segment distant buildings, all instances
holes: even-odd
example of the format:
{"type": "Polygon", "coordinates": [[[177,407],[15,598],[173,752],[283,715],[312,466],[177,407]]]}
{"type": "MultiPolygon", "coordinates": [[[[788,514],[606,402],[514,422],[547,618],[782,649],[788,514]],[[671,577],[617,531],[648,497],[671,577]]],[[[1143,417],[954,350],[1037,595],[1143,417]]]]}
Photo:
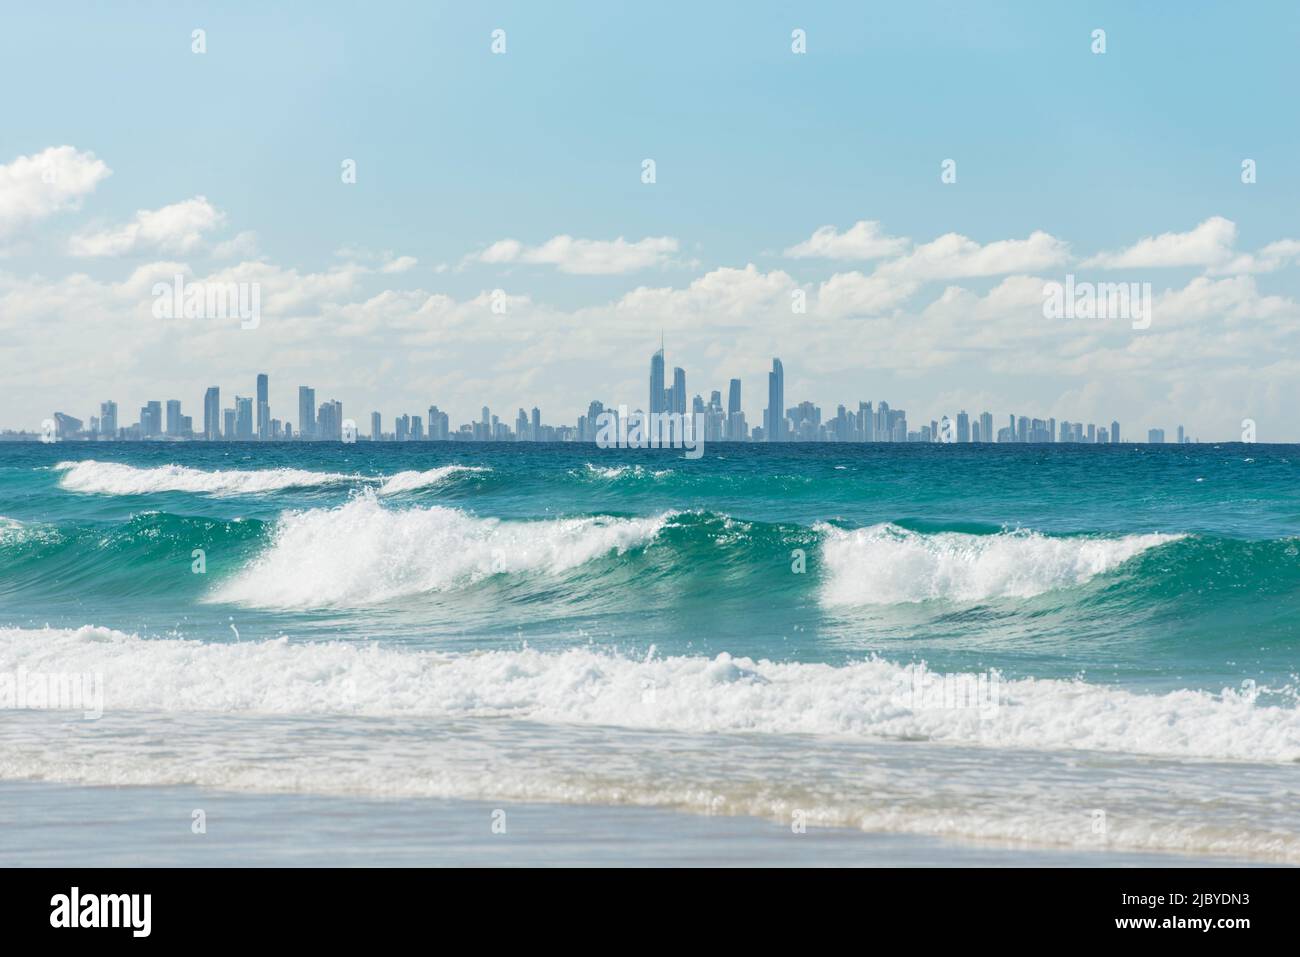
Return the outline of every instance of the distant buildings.
{"type": "MultiPolygon", "coordinates": [[[[832,417],[824,418],[822,408],[806,400],[786,408],[783,361],[772,359],[762,426],[750,429],[742,405],[742,379],[729,379],[724,409],[722,390],[712,389],[706,402],[701,391],[691,399],[688,410],[686,369],[673,367],[671,386],[665,384],[665,351],[663,345],[651,355],[648,384],[649,411],[690,415],[691,427],[702,427],[705,442],[992,443],[1052,443],[1115,444],[1121,440],[1120,422],[1102,424],[1008,415],[1005,427],[996,428],[993,414],[985,410],[976,417],[961,408],[952,419],[946,414],[911,429],[905,412],[885,402],[858,401],[856,408],[838,404],[832,417]]],[[[344,431],[343,404],[334,398],[317,405],[315,388],[298,386],[298,432],[290,422],[271,417],[268,373],[256,375],[254,397],[235,396],[233,408],[221,409],[220,387],[209,386],[203,396],[203,427],[197,434],[179,399],[156,401],[141,406],[139,424],[123,427],[119,422],[117,402],[103,401],[87,428],[81,420],[61,412],[53,414],[54,435],[61,440],[116,439],[239,441],[342,441],[344,431]]],[[[594,400],[574,426],[544,424],[540,407],[518,408],[512,427],[483,405],[478,420],[452,428],[449,414],[433,404],[427,408],[427,417],[407,412],[394,417],[394,432],[383,433],[381,412],[370,413],[370,441],[472,441],[595,442],[599,418],[605,413],[643,415],[642,409],[631,410],[594,400]]],[[[1150,429],[1147,440],[1154,445],[1164,443],[1163,429],[1150,429]]],[[[1178,442],[1191,441],[1180,424],[1178,442]]]]}
{"type": "Polygon", "coordinates": [[[221,438],[220,423],[220,391],[218,386],[211,386],[206,390],[204,400],[204,437],[210,441],[215,441],[221,438]]]}
{"type": "Polygon", "coordinates": [[[784,378],[783,365],[777,357],[772,360],[772,368],[768,375],[768,405],[764,419],[764,440],[768,442],[784,441],[786,433],[786,424],[783,411],[784,405],[784,378]]]}
{"type": "Polygon", "coordinates": [[[267,374],[263,373],[256,376],[256,436],[262,440],[267,440],[270,435],[269,379],[267,374]]]}
{"type": "Polygon", "coordinates": [[[299,431],[301,438],[310,439],[315,437],[316,426],[315,403],[315,390],[304,385],[299,387],[299,431]]]}

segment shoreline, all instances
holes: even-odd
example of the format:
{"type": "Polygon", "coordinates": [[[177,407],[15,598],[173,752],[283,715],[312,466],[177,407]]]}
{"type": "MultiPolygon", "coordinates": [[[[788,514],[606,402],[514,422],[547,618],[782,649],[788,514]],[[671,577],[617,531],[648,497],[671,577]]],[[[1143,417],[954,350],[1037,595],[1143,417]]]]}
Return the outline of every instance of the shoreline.
{"type": "Polygon", "coordinates": [[[1280,866],[1265,862],[1216,856],[1027,846],[814,826],[797,835],[788,826],[755,817],[706,815],[629,805],[575,805],[408,798],[365,799],[321,795],[232,792],[187,786],[121,787],[69,785],[40,781],[1,781],[0,794],[0,866],[158,867],[297,866],[587,866],[1140,867],[1235,867],[1280,866]],[[206,832],[194,833],[196,811],[202,810],[206,832]]]}

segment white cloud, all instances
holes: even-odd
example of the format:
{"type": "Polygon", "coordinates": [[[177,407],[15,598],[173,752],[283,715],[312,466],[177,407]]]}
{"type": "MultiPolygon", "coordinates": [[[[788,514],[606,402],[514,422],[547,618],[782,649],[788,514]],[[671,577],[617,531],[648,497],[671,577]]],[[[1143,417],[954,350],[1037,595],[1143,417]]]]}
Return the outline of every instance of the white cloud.
{"type": "Polygon", "coordinates": [[[786,249],[784,255],[794,258],[821,258],[841,260],[869,260],[901,255],[908,247],[909,243],[907,239],[884,235],[880,222],[860,220],[842,234],[833,225],[819,227],[810,238],[786,249]]]}
{"type": "Polygon", "coordinates": [[[1190,231],[1181,233],[1171,232],[1145,237],[1126,249],[1098,254],[1084,261],[1083,266],[1120,269],[1124,268],[1205,267],[1223,264],[1231,257],[1237,234],[1237,227],[1233,222],[1222,217],[1215,216],[1204,221],[1190,231]]]}
{"type": "Polygon", "coordinates": [[[1209,269],[1210,274],[1225,275],[1236,275],[1273,272],[1300,261],[1300,241],[1292,239],[1284,239],[1266,245],[1255,254],[1245,253],[1235,256],[1227,262],[1209,269]]]}
{"type": "Polygon", "coordinates": [[[202,196],[196,197],[155,210],[139,210],[134,220],[118,228],[97,232],[87,232],[72,236],[68,249],[73,255],[90,257],[117,256],[146,251],[173,253],[189,253],[202,242],[203,234],[221,223],[225,217],[202,196]]]}
{"type": "Polygon", "coordinates": [[[99,182],[112,173],[109,167],[90,152],[80,152],[73,147],[65,145],[46,149],[30,156],[20,156],[8,164],[0,165],[0,236],[11,234],[21,227],[62,211],[79,208],[82,199],[94,191],[99,182]]]}
{"type": "Polygon", "coordinates": [[[397,274],[407,271],[417,265],[418,261],[415,257],[409,256],[399,256],[384,264],[381,268],[381,272],[387,274],[397,274]]]}
{"type": "Polygon", "coordinates": [[[918,288],[918,283],[877,274],[865,276],[858,271],[834,275],[820,285],[817,298],[817,314],[822,317],[831,318],[854,316],[872,316],[891,310],[900,304],[918,288]]]}
{"type": "Polygon", "coordinates": [[[231,239],[219,243],[213,248],[211,256],[215,259],[255,258],[258,254],[257,236],[253,231],[243,231],[231,239]]]}
{"type": "Polygon", "coordinates": [[[553,265],[562,273],[596,275],[622,274],[665,264],[670,256],[678,251],[678,241],[671,237],[650,237],[630,243],[621,237],[611,241],[582,239],[559,234],[539,246],[528,246],[515,239],[506,239],[495,242],[480,252],[466,257],[466,261],[487,264],[502,264],[519,263],[553,265]]]}
{"type": "Polygon", "coordinates": [[[1070,260],[1068,244],[1042,231],[1035,231],[1026,240],[1001,240],[982,245],[960,234],[950,233],[917,247],[907,255],[883,264],[877,269],[880,274],[918,280],[986,277],[1014,273],[1032,272],[1058,266],[1070,260]]]}

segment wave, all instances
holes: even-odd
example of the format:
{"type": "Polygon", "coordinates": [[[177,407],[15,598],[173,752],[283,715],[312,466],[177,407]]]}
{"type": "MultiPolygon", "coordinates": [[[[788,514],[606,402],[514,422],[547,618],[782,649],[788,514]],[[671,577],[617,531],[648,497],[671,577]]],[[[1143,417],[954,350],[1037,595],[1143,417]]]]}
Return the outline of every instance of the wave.
{"type": "Polygon", "coordinates": [[[1186,536],[1153,533],[1110,538],[1096,537],[1049,537],[1037,532],[1022,531],[983,535],[954,532],[922,533],[888,523],[849,531],[821,523],[814,528],[823,535],[822,554],[826,566],[821,599],[830,606],[888,605],[942,599],[957,601],[1031,597],[1056,589],[1080,585],[1117,567],[1145,551],[1173,542],[1186,536]]]}
{"type": "Polygon", "coordinates": [[[54,468],[64,473],[58,484],[66,490],[83,493],[110,495],[141,495],[168,492],[200,493],[218,495],[258,494],[288,489],[334,485],[358,480],[359,476],[288,468],[253,470],[221,470],[207,471],[174,464],[145,468],[91,460],[59,462],[54,468]]]}
{"type": "Polygon", "coordinates": [[[648,518],[595,517],[525,521],[479,518],[449,507],[391,509],[382,505],[371,490],[338,507],[288,512],[277,521],[269,548],[211,595],[213,600],[268,608],[357,607],[469,585],[494,575],[527,573],[558,574],[612,552],[620,553],[654,539],[672,513],[648,518]]]}
{"type": "Polygon", "coordinates": [[[920,740],[1013,749],[1118,752],[1158,756],[1280,763],[1300,762],[1300,708],[1258,704],[1256,693],[1180,690],[1162,694],[1142,694],[1076,680],[987,677],[989,690],[975,707],[958,707],[963,699],[944,696],[952,676],[934,674],[923,664],[901,665],[877,658],[838,666],[719,656],[630,657],[584,647],[549,653],[531,649],[453,654],[344,643],[292,643],[283,638],[263,642],[207,643],[181,639],[148,639],[90,625],[76,629],[0,629],[0,670],[102,675],[104,710],[453,717],[498,717],[571,725],[600,725],[694,733],[808,734],[834,737],[920,740]]]}
{"type": "Polygon", "coordinates": [[[492,471],[484,467],[457,465],[449,465],[423,471],[408,470],[400,472],[383,480],[377,494],[384,496],[406,493],[444,484],[453,477],[475,473],[482,473],[492,471]]]}
{"type": "Polygon", "coordinates": [[[583,470],[571,470],[568,474],[575,477],[591,480],[650,479],[657,480],[666,478],[674,475],[674,471],[670,469],[651,470],[639,465],[598,466],[590,463],[586,463],[583,470]]]}

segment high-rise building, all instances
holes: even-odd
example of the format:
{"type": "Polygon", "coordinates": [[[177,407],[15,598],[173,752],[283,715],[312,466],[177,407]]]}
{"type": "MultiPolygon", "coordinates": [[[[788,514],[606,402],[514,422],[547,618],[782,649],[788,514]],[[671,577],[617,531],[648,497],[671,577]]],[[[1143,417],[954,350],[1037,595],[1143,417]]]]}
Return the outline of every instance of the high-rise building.
{"type": "Polygon", "coordinates": [[[141,409],[140,416],[140,430],[142,438],[155,438],[162,435],[162,408],[159,400],[148,401],[141,409]]]}
{"type": "Polygon", "coordinates": [[[329,400],[320,405],[317,411],[316,419],[315,438],[324,441],[341,441],[343,420],[342,403],[337,400],[329,400]]]}
{"type": "Polygon", "coordinates": [[[991,443],[995,442],[995,437],[992,413],[985,412],[980,415],[980,437],[982,442],[991,443]]]}
{"type": "Polygon", "coordinates": [[[380,412],[376,411],[371,413],[371,439],[374,441],[382,441],[381,416],[380,412]]]}
{"type": "Polygon", "coordinates": [[[180,400],[173,399],[166,402],[166,425],[165,430],[167,435],[171,437],[179,437],[181,434],[182,422],[181,424],[182,413],[180,400]]]}
{"type": "Polygon", "coordinates": [[[311,439],[315,437],[316,429],[316,414],[315,390],[304,385],[299,387],[299,436],[303,439],[311,439]]]}
{"type": "Polygon", "coordinates": [[[240,441],[252,441],[255,437],[254,402],[252,398],[235,396],[235,438],[240,441]]]}
{"type": "Polygon", "coordinates": [[[1163,444],[1165,440],[1165,434],[1163,429],[1154,428],[1149,430],[1148,435],[1148,444],[1163,444]]]}
{"type": "Polygon", "coordinates": [[[1177,428],[1177,440],[1178,444],[1185,444],[1185,434],[1184,427],[1180,424],[1177,428]]]}
{"type": "Polygon", "coordinates": [[[110,399],[100,404],[100,434],[107,437],[116,438],[118,427],[118,404],[110,399]]]}
{"type": "Polygon", "coordinates": [[[1110,429],[1110,443],[1119,443],[1121,440],[1120,425],[1118,421],[1112,421],[1110,429]]]}
{"type": "Polygon", "coordinates": [[[222,434],[226,441],[233,441],[236,437],[236,410],[232,408],[223,409],[222,416],[222,434]]]}
{"type": "Polygon", "coordinates": [[[785,441],[784,393],[784,381],[783,366],[779,358],[773,358],[772,369],[768,375],[769,394],[768,399],[768,407],[765,414],[764,431],[766,441],[770,442],[785,441]]]}
{"type": "Polygon", "coordinates": [[[445,441],[450,438],[449,419],[448,414],[439,410],[437,406],[433,405],[428,408],[429,436],[431,440],[445,441]]]}
{"type": "Polygon", "coordinates": [[[650,366],[649,385],[649,413],[657,413],[667,411],[665,406],[666,396],[664,382],[664,351],[662,347],[652,355],[650,366]]]}
{"type": "Polygon", "coordinates": [[[258,374],[256,381],[256,421],[257,439],[266,440],[270,438],[269,385],[269,379],[267,374],[258,374]]]}
{"type": "Polygon", "coordinates": [[[542,441],[542,436],[541,414],[539,407],[534,407],[531,411],[531,436],[533,441],[542,441]]]}
{"type": "Polygon", "coordinates": [[[959,443],[969,443],[971,440],[970,427],[970,420],[968,415],[965,410],[960,410],[956,418],[956,441],[959,443]]]}
{"type": "Polygon", "coordinates": [[[212,441],[218,440],[221,436],[220,427],[220,392],[219,387],[213,386],[206,389],[204,401],[204,435],[207,440],[212,441]]]}
{"type": "Polygon", "coordinates": [[[671,392],[671,398],[668,411],[683,415],[687,410],[686,387],[686,373],[681,367],[675,367],[673,371],[673,386],[671,392]]]}
{"type": "Polygon", "coordinates": [[[54,412],[56,438],[65,439],[82,432],[84,424],[82,420],[61,412],[54,412]]]}

